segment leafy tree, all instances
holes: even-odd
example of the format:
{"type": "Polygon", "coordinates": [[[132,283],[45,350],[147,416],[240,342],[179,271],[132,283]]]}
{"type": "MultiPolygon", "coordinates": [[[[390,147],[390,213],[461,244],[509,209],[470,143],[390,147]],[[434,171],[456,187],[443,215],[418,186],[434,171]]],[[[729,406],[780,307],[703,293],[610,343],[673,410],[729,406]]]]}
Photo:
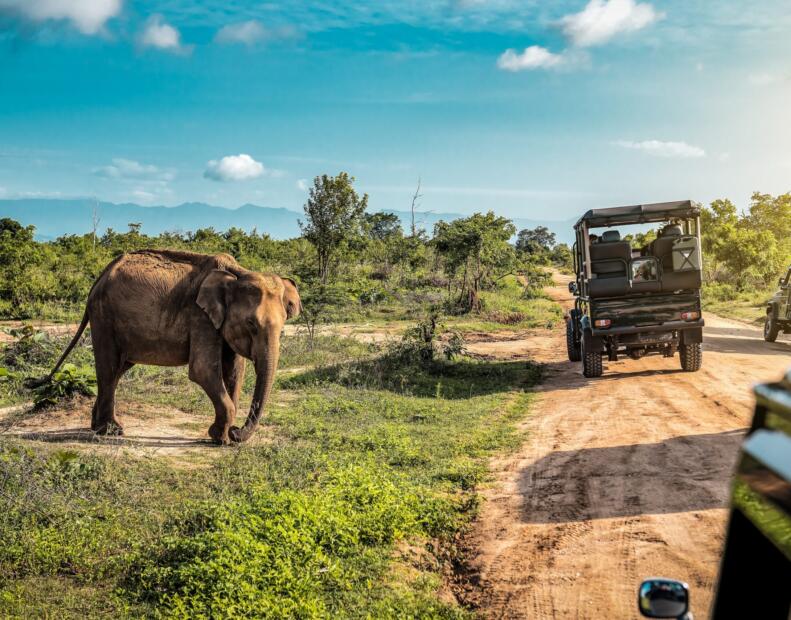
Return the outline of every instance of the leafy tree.
{"type": "Polygon", "coordinates": [[[400,220],[397,215],[391,213],[380,212],[376,213],[364,213],[364,229],[367,236],[371,239],[380,241],[384,241],[403,234],[400,220]]]}
{"type": "Polygon", "coordinates": [[[479,293],[482,287],[514,271],[517,264],[516,254],[509,242],[516,230],[512,222],[506,218],[497,216],[491,211],[484,215],[477,213],[469,217],[448,222],[440,221],[435,225],[433,245],[445,261],[445,269],[449,276],[458,278],[460,282],[460,294],[459,301],[466,311],[480,312],[481,308],[479,293]]]}
{"type": "Polygon", "coordinates": [[[521,253],[531,255],[548,253],[555,245],[556,241],[556,235],[547,228],[543,226],[539,226],[533,229],[524,229],[518,232],[516,243],[516,250],[521,253]]]}
{"type": "Polygon", "coordinates": [[[299,223],[303,236],[315,247],[318,264],[318,276],[321,282],[326,284],[329,278],[332,263],[344,249],[361,236],[361,224],[368,201],[368,195],[359,196],[353,187],[354,178],[349,176],[345,171],[334,177],[323,175],[315,178],[304,208],[306,220],[299,223]]]}
{"type": "Polygon", "coordinates": [[[725,258],[724,262],[734,276],[736,284],[738,290],[743,290],[749,283],[756,283],[769,284],[780,269],[779,254],[775,238],[770,232],[756,230],[744,227],[737,227],[731,238],[732,244],[725,258]]]}

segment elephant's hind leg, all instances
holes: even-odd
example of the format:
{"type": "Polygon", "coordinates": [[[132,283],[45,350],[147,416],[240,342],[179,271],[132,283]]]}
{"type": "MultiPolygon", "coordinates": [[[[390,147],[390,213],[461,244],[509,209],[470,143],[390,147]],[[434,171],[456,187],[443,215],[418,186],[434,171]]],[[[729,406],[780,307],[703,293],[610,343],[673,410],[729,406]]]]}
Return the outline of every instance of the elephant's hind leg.
{"type": "Polygon", "coordinates": [[[113,346],[113,351],[97,350],[94,346],[95,354],[96,370],[98,389],[97,399],[93,407],[91,428],[95,432],[102,435],[123,435],[123,426],[115,415],[115,397],[118,383],[123,374],[132,367],[132,363],[120,360],[120,356],[113,346]]]}

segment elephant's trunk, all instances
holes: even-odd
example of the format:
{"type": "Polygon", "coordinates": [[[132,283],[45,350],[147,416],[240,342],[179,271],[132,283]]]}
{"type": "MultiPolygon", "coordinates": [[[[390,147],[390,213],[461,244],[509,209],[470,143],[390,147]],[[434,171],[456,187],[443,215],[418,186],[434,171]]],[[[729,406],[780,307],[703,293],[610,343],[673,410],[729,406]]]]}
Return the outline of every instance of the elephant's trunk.
{"type": "Polygon", "coordinates": [[[247,419],[241,429],[235,427],[231,429],[231,439],[236,442],[245,442],[253,433],[257,427],[265,406],[269,399],[272,389],[279,357],[279,335],[269,339],[264,356],[255,360],[256,380],[251,405],[247,419]]]}

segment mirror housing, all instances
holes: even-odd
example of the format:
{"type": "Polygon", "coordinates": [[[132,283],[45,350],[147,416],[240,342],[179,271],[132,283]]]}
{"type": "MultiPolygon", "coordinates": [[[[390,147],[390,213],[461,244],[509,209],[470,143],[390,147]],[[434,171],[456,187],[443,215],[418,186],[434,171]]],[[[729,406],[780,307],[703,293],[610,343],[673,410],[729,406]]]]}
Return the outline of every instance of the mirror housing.
{"type": "Polygon", "coordinates": [[[638,590],[638,608],[643,617],[654,618],[674,618],[681,619],[686,618],[689,607],[689,589],[686,583],[675,580],[663,578],[651,578],[643,581],[638,590]]]}
{"type": "Polygon", "coordinates": [[[573,294],[576,293],[577,287],[577,286],[576,282],[572,281],[568,283],[568,288],[569,292],[573,294]]]}

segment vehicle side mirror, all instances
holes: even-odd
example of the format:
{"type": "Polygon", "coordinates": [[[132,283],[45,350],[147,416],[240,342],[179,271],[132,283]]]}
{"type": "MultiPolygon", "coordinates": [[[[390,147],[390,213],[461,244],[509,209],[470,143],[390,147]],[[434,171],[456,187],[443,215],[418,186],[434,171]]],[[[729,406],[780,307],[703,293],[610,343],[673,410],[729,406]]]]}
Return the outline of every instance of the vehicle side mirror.
{"type": "Polygon", "coordinates": [[[577,286],[576,282],[572,281],[568,283],[568,288],[569,292],[573,294],[576,293],[577,287],[577,286]]]}
{"type": "Polygon", "coordinates": [[[650,578],[641,583],[638,593],[638,607],[641,614],[649,618],[676,618],[681,619],[686,618],[689,606],[689,591],[687,583],[675,580],[662,578],[650,578]]]}

